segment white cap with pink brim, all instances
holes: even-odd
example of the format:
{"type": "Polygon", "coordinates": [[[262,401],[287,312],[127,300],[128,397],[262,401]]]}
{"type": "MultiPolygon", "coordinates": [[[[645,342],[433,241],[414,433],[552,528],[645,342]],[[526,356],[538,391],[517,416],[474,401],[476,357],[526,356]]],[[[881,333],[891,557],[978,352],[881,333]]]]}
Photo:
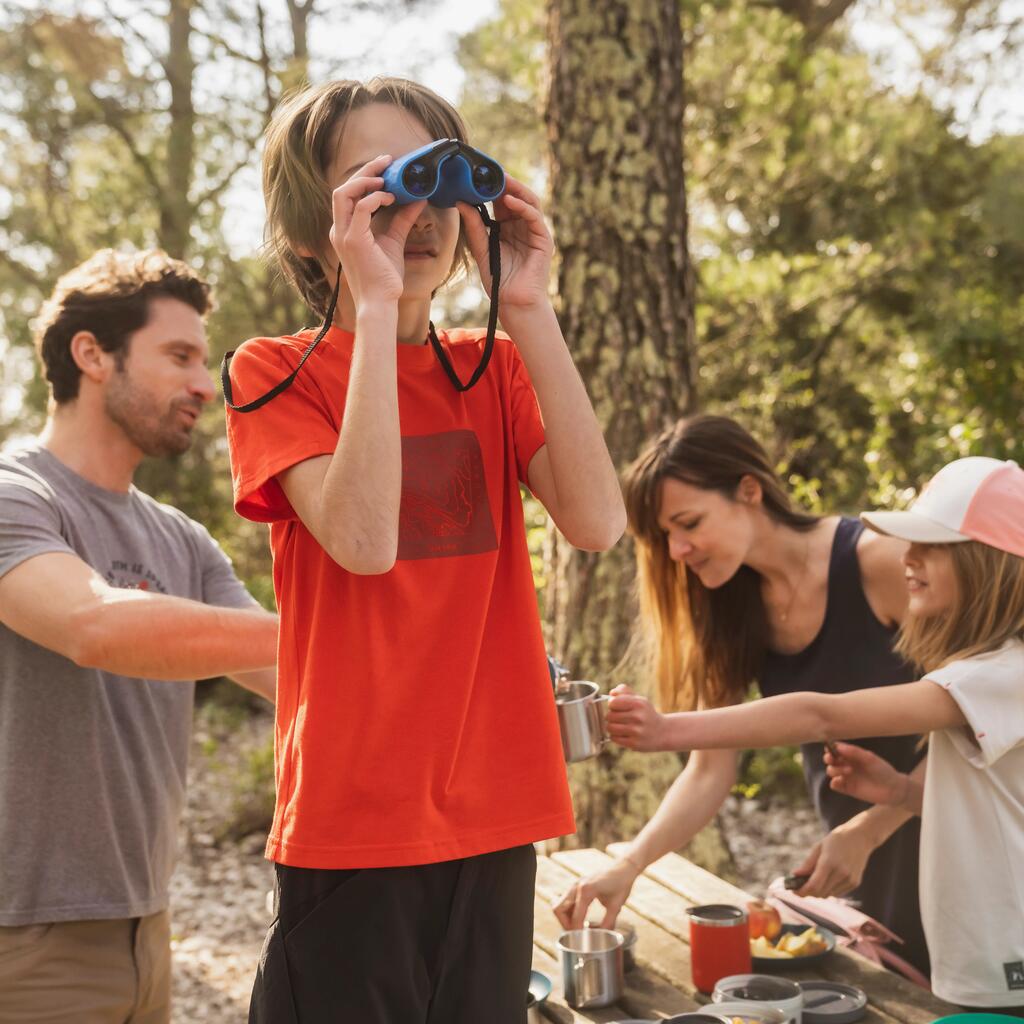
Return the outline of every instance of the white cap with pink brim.
{"type": "Polygon", "coordinates": [[[975,456],[956,460],[939,471],[907,511],[886,511],[861,513],[861,520],[878,532],[916,543],[935,544],[976,541],[1024,558],[1024,471],[1015,462],[975,456]]]}

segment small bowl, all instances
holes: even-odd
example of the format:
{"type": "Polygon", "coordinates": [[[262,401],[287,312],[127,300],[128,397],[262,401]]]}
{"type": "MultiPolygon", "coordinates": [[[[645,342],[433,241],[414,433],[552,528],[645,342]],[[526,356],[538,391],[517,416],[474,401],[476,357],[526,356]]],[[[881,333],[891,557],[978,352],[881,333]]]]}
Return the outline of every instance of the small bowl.
{"type": "MultiPolygon", "coordinates": [[[[826,949],[818,953],[802,956],[779,958],[759,957],[752,954],[752,967],[757,970],[770,970],[774,969],[789,970],[818,963],[834,951],[836,944],[836,937],[834,933],[819,925],[813,925],[815,929],[826,943],[826,949]]],[[[811,925],[784,923],[781,928],[780,935],[788,933],[793,934],[800,934],[808,929],[811,925]]]]}
{"type": "Polygon", "coordinates": [[[738,1017],[746,1024],[784,1024],[787,1018],[786,1014],[783,1010],[752,1002],[732,1001],[711,1004],[716,1012],[732,1022],[738,1017]]]}
{"type": "Polygon", "coordinates": [[[541,1007],[552,991],[552,981],[544,974],[535,970],[531,970],[530,981],[527,997],[527,1024],[545,1024],[545,1018],[541,1007]]]}

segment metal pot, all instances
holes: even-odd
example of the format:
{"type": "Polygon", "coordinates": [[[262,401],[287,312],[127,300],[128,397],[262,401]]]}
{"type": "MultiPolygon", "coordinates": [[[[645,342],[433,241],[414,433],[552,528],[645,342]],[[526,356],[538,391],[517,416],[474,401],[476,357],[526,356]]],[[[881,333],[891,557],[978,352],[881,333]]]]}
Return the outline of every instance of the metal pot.
{"type": "Polygon", "coordinates": [[[558,941],[565,997],[568,1004],[576,1009],[599,1008],[611,1005],[621,998],[624,986],[623,937],[619,932],[596,928],[586,928],[562,933],[558,941]]]}
{"type": "MultiPolygon", "coordinates": [[[[623,954],[624,972],[629,973],[636,967],[635,950],[637,939],[636,929],[633,925],[619,921],[612,928],[623,936],[623,954]]],[[[587,921],[585,927],[590,928],[601,928],[600,921],[587,921]]]]}

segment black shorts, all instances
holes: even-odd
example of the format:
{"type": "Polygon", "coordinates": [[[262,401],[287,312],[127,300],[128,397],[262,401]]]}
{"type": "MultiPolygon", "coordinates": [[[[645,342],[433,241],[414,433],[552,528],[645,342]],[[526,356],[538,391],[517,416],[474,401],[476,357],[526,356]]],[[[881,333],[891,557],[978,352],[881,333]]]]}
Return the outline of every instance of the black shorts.
{"type": "Polygon", "coordinates": [[[266,936],[250,1004],[249,1024],[524,1024],[532,953],[533,910],[536,855],[531,845],[465,859],[414,867],[344,870],[310,869],[277,865],[277,915],[266,936]]]}

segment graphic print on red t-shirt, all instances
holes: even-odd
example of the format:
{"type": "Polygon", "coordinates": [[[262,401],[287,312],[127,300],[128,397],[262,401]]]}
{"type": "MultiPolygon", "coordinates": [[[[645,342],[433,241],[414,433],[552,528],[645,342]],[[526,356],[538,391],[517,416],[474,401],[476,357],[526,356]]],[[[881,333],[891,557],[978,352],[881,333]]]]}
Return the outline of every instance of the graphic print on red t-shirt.
{"type": "Polygon", "coordinates": [[[436,434],[402,437],[402,491],[400,511],[398,560],[410,560],[476,554],[497,550],[497,540],[487,493],[482,454],[477,435],[469,430],[454,430],[436,434]]]}

